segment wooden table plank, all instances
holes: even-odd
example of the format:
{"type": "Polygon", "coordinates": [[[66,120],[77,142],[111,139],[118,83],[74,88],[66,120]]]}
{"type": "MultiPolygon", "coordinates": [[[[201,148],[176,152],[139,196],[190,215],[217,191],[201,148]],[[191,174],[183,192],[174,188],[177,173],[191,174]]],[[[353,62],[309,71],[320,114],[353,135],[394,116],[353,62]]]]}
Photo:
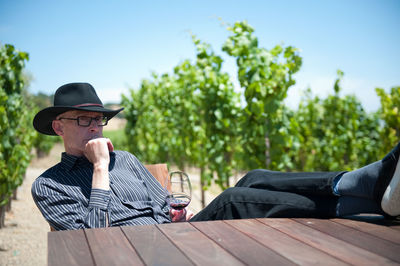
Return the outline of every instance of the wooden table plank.
{"type": "Polygon", "coordinates": [[[388,219],[386,218],[382,215],[375,214],[361,213],[363,214],[351,215],[343,217],[345,219],[349,219],[357,221],[370,223],[387,227],[389,227],[394,230],[400,231],[400,218],[388,219]]]}
{"type": "Polygon", "coordinates": [[[280,219],[276,218],[274,219],[260,219],[258,220],[305,243],[316,248],[317,248],[350,264],[359,265],[398,265],[398,264],[388,259],[358,247],[309,227],[290,219],[280,219]]]}
{"type": "Polygon", "coordinates": [[[212,222],[196,222],[190,223],[217,243],[247,265],[295,265],[294,263],[282,256],[245,235],[228,224],[221,221],[216,221],[212,222]]]}
{"type": "Polygon", "coordinates": [[[243,263],[241,262],[194,227],[189,223],[180,223],[162,224],[156,226],[186,255],[194,264],[203,265],[243,265],[243,263]]]}
{"type": "Polygon", "coordinates": [[[366,233],[361,231],[355,230],[353,228],[327,220],[315,219],[305,219],[293,219],[296,221],[337,238],[354,245],[395,261],[400,263],[400,245],[394,243],[377,237],[366,233]]]}
{"type": "Polygon", "coordinates": [[[136,252],[119,227],[109,227],[107,228],[85,229],[85,233],[88,240],[89,246],[92,252],[94,259],[96,265],[103,265],[107,266],[116,265],[143,265],[143,263],[136,252]]]}
{"type": "Polygon", "coordinates": [[[70,231],[66,231],[48,232],[48,266],[59,265],[94,265],[93,259],[83,230],[74,230],[70,231]]]}
{"type": "Polygon", "coordinates": [[[127,226],[121,227],[122,230],[131,244],[136,250],[146,265],[194,265],[188,259],[156,226],[152,225],[145,225],[143,226],[127,226]]]}
{"type": "Polygon", "coordinates": [[[371,234],[375,236],[392,242],[398,244],[400,244],[400,235],[399,231],[393,229],[393,228],[375,224],[366,222],[352,220],[346,219],[340,219],[336,218],[338,219],[331,219],[331,221],[345,225],[358,230],[361,231],[371,234]]]}
{"type": "Polygon", "coordinates": [[[330,265],[334,266],[343,265],[349,265],[341,261],[326,253],[312,247],[279,231],[256,220],[252,219],[247,219],[245,220],[227,220],[225,222],[236,228],[265,246],[271,249],[297,264],[300,265],[323,265],[327,266],[330,265]]]}

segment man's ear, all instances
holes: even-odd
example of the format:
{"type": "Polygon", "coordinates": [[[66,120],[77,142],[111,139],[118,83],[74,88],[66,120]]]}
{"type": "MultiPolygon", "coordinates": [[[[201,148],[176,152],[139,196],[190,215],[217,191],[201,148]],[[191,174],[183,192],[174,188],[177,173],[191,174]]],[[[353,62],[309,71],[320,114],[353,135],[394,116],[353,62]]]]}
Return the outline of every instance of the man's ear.
{"type": "Polygon", "coordinates": [[[56,134],[60,136],[63,136],[63,126],[61,122],[62,121],[57,120],[53,120],[52,123],[52,127],[56,134]]]}

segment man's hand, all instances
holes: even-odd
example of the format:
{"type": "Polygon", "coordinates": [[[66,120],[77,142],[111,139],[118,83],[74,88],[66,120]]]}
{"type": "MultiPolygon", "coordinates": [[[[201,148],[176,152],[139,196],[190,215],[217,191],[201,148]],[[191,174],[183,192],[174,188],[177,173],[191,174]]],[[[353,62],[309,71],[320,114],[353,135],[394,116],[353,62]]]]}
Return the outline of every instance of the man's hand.
{"type": "Polygon", "coordinates": [[[170,209],[170,215],[172,222],[184,222],[188,221],[194,216],[193,212],[192,212],[186,208],[181,210],[170,209]]]}
{"type": "Polygon", "coordinates": [[[113,146],[110,140],[106,138],[96,138],[98,139],[93,139],[88,142],[85,147],[84,154],[87,159],[93,164],[93,173],[92,188],[95,188],[107,190],[109,189],[109,183],[108,168],[110,160],[109,152],[114,150],[113,146]]]}
{"type": "Polygon", "coordinates": [[[114,148],[109,138],[97,138],[89,141],[88,142],[85,147],[84,153],[85,157],[95,166],[100,165],[106,164],[108,168],[109,160],[109,152],[113,151],[115,149],[114,148]]]}

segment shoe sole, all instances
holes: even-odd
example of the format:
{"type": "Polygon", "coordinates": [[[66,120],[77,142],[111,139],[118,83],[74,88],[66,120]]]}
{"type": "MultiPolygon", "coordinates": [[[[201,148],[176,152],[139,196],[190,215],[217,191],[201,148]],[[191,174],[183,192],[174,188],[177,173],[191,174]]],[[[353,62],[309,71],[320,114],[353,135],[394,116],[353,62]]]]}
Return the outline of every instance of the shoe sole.
{"type": "Polygon", "coordinates": [[[389,215],[392,216],[396,216],[400,215],[400,159],[397,163],[395,171],[391,180],[391,181],[386,189],[381,202],[381,206],[384,212],[389,215]]]}

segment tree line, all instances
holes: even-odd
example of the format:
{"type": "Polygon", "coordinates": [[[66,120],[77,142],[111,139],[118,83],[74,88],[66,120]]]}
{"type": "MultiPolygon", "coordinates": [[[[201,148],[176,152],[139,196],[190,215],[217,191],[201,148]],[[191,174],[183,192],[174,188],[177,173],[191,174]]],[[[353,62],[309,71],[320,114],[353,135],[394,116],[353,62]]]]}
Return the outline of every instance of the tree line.
{"type": "Polygon", "coordinates": [[[230,186],[229,179],[236,171],[260,168],[289,171],[333,171],[354,169],[379,159],[393,147],[399,139],[400,121],[399,111],[400,103],[400,87],[393,87],[389,93],[380,88],[375,89],[381,101],[381,107],[377,112],[367,113],[355,95],[341,96],[343,72],[338,69],[336,81],[332,85],[332,93],[325,99],[314,96],[309,89],[301,100],[297,110],[292,110],[284,104],[289,88],[295,84],[293,75],[301,69],[302,59],[296,47],[277,45],[270,49],[260,47],[253,28],[244,20],[228,27],[229,35],[221,50],[236,60],[238,82],[241,90],[234,89],[232,76],[222,70],[224,59],[214,51],[210,45],[192,36],[196,57],[195,61],[185,60],[174,67],[170,73],[152,74],[151,78],[144,79],[137,90],[131,89],[128,95],[123,95],[122,105],[126,108],[124,112],[127,122],[125,130],[128,140],[126,148],[148,163],[165,162],[175,164],[182,169],[188,166],[200,167],[202,192],[214,181],[224,189],[230,186]]]}
{"type": "Polygon", "coordinates": [[[23,72],[26,62],[29,58],[28,53],[19,51],[11,44],[0,45],[0,229],[4,226],[5,211],[11,209],[11,200],[16,197],[16,190],[23,182],[26,170],[32,158],[32,149],[35,147],[39,156],[48,153],[56,139],[38,133],[34,130],[32,125],[33,115],[42,107],[49,106],[48,102],[41,102],[41,99],[49,97],[42,95],[35,96],[28,93],[27,88],[29,81],[29,77],[23,72]]]}

